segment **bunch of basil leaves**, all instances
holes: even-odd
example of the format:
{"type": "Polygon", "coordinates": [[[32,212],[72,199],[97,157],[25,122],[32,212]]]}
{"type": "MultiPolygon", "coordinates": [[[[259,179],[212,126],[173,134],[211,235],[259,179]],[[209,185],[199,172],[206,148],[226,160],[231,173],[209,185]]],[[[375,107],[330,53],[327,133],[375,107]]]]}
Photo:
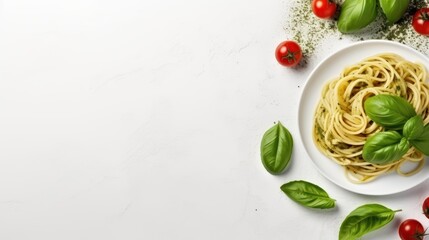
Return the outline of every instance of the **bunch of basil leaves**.
{"type": "Polygon", "coordinates": [[[364,106],[365,111],[369,118],[377,124],[385,128],[386,131],[379,132],[368,138],[363,148],[362,157],[368,162],[382,165],[391,163],[401,159],[408,151],[413,146],[425,155],[429,155],[429,123],[425,127],[422,117],[416,113],[413,107],[408,101],[401,97],[392,95],[381,94],[369,98],[365,101],[364,106]]]}
{"type": "MultiPolygon", "coordinates": [[[[377,0],[345,0],[342,7],[338,22],[338,28],[340,32],[345,33],[350,33],[355,32],[365,27],[374,21],[378,13],[377,8],[377,0]]],[[[410,0],[378,0],[380,6],[388,21],[392,23],[397,22],[404,14],[408,8],[410,0]]]]}

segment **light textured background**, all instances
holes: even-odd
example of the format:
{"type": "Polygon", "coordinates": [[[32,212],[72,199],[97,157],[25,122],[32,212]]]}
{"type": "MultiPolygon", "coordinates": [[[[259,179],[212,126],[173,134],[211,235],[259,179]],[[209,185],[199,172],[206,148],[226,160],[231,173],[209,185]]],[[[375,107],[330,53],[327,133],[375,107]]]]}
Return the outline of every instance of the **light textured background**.
{"type": "Polygon", "coordinates": [[[288,1],[220,0],[216,1],[94,0],[59,1],[55,0],[0,0],[0,239],[16,240],[27,239],[61,240],[166,239],[336,239],[341,222],[350,211],[363,203],[378,202],[394,209],[403,209],[394,222],[381,230],[368,235],[364,239],[398,239],[396,229],[400,221],[406,218],[418,218],[428,228],[429,222],[421,213],[421,203],[429,194],[428,181],[404,193],[381,197],[370,197],[351,193],[336,186],[321,176],[312,165],[299,140],[297,117],[297,105],[305,79],[318,62],[334,51],[348,44],[348,40],[321,45],[305,69],[298,70],[284,69],[277,64],[273,55],[276,45],[288,35],[283,28],[288,19],[288,1]],[[295,140],[293,163],[283,176],[271,176],[262,167],[259,156],[259,144],[263,132],[279,119],[291,130],[295,140]],[[281,184],[294,179],[304,179],[318,184],[337,200],[338,207],[332,211],[313,211],[299,206],[288,199],[279,189],[281,184]]]}

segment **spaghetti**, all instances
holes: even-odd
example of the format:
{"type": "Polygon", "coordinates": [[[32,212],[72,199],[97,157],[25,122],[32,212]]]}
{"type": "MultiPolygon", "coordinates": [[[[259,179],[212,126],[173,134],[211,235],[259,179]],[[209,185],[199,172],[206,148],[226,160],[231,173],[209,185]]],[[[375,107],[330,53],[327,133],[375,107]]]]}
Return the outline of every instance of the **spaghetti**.
{"type": "Polygon", "coordinates": [[[427,74],[424,65],[410,62],[395,54],[383,53],[365,59],[358,63],[345,68],[339,77],[325,84],[322,90],[321,98],[316,109],[314,120],[313,137],[317,147],[320,151],[338,164],[345,168],[347,177],[352,181],[357,183],[368,182],[387,172],[394,170],[401,175],[407,176],[417,173],[424,165],[424,155],[413,147],[398,161],[385,165],[379,165],[366,162],[362,157],[362,149],[368,137],[384,129],[369,119],[364,110],[364,102],[369,97],[380,94],[388,94],[401,96],[412,104],[417,114],[421,115],[425,124],[429,123],[429,86],[426,82],[427,74]],[[402,167],[405,162],[412,162],[416,164],[412,170],[404,171],[402,167]]]}

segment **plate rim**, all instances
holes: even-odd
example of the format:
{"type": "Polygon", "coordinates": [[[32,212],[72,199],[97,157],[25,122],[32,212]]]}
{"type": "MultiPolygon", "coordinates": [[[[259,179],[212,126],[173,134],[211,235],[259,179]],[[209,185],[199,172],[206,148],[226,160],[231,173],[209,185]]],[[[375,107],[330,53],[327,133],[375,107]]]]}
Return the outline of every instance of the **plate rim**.
{"type": "MultiPolygon", "coordinates": [[[[310,155],[308,150],[304,142],[303,135],[300,122],[301,116],[301,110],[303,103],[304,94],[308,88],[310,80],[316,72],[325,62],[351,48],[357,47],[363,45],[377,43],[385,44],[390,45],[394,45],[398,47],[404,48],[416,54],[420,58],[424,59],[429,63],[429,57],[420,52],[413,48],[401,43],[393,41],[387,40],[379,40],[374,39],[372,40],[366,40],[352,43],[340,48],[321,60],[312,70],[308,76],[307,76],[298,101],[297,115],[298,131],[300,137],[300,141],[304,148],[306,154],[314,168],[324,177],[339,187],[343,189],[354,193],[371,196],[382,196],[395,194],[407,191],[421,184],[429,179],[429,175],[421,181],[417,182],[409,187],[398,191],[390,191],[377,194],[378,193],[366,193],[355,189],[351,189],[344,185],[336,181],[332,178],[324,171],[317,165],[310,155]]],[[[325,156],[327,158],[330,160],[329,158],[325,156]]]]}

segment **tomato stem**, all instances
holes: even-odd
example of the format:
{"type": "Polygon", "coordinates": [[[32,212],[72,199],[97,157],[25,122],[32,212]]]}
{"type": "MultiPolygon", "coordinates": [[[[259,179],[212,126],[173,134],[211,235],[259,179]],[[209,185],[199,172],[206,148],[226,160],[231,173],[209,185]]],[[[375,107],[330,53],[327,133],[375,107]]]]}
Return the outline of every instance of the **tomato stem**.
{"type": "Polygon", "coordinates": [[[429,20],[429,16],[428,12],[424,11],[422,11],[420,15],[420,19],[421,19],[425,21],[429,20]]]}
{"type": "Polygon", "coordinates": [[[428,228],[426,228],[424,233],[416,233],[415,235],[415,239],[423,240],[425,236],[429,235],[429,234],[426,233],[427,229],[428,228]]]}
{"type": "Polygon", "coordinates": [[[287,52],[287,54],[286,55],[282,57],[282,59],[286,59],[289,63],[296,61],[295,59],[295,55],[300,53],[300,51],[292,52],[288,47],[287,52]]]}
{"type": "Polygon", "coordinates": [[[418,239],[422,240],[425,238],[423,237],[429,235],[428,233],[426,233],[428,229],[429,228],[426,228],[423,233],[417,233],[415,234],[418,239]]]}

